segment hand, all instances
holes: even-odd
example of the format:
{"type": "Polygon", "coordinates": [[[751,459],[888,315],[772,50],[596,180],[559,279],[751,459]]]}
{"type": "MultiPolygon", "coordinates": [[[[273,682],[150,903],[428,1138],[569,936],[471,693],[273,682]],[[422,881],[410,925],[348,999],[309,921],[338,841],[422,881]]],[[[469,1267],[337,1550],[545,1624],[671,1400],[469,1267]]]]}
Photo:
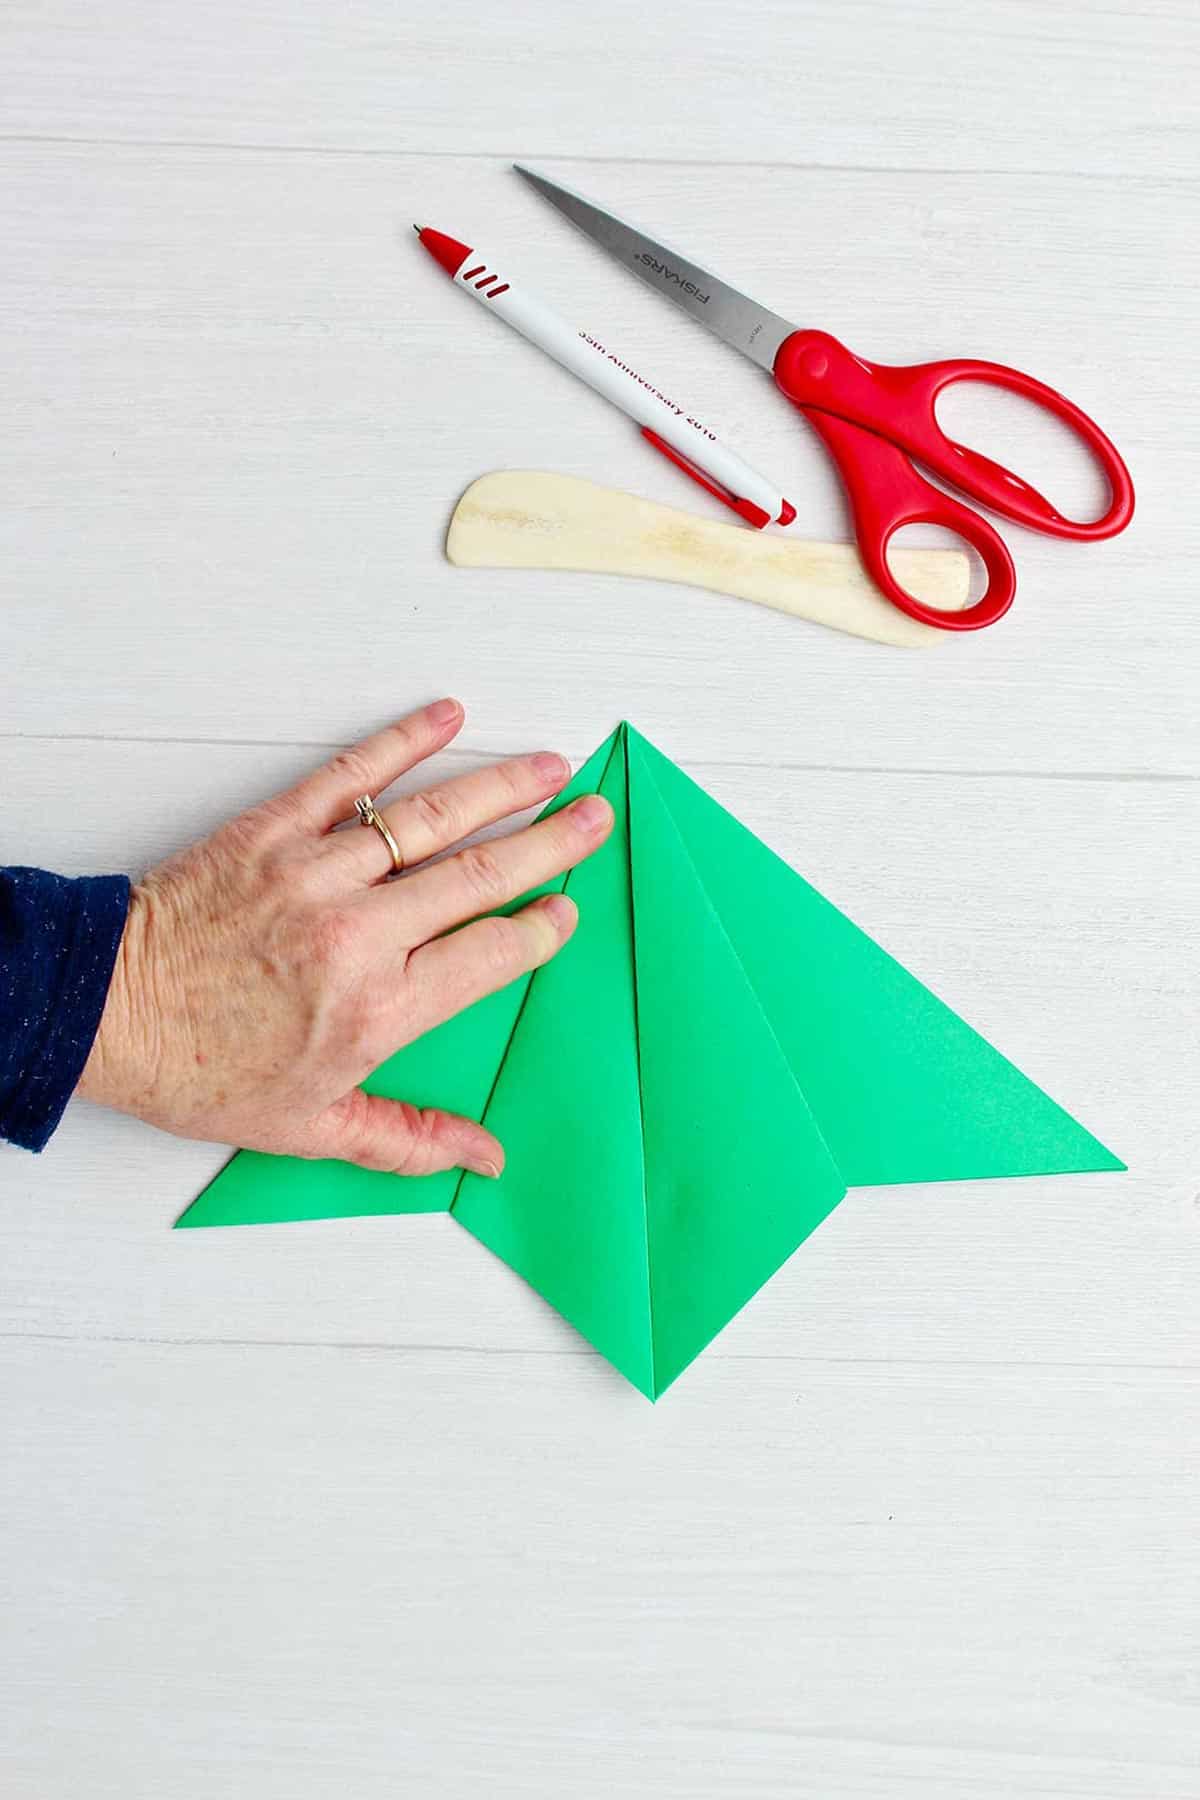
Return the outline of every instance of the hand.
{"type": "MultiPolygon", "coordinates": [[[[503,1148],[481,1125],[458,1116],[364,1094],[358,1083],[397,1049],[465,1007],[550,959],[575,930],[576,908],[564,894],[542,898],[508,918],[476,917],[567,870],[603,844],[612,826],[612,808],[597,796],[584,797],[549,819],[390,881],[388,849],[375,829],[332,829],[353,816],[356,796],[380,791],[457,736],[464,719],[460,704],[444,699],[345,752],[294,788],[236,818],[207,839],[153,870],[135,889],[102,1022],[78,1092],[177,1134],[301,1157],[340,1158],[376,1170],[418,1175],[459,1165],[495,1177],[503,1165],[503,1148]]],[[[409,870],[483,827],[551,798],[569,778],[564,758],[543,753],[493,765],[380,808],[409,870]]]]}

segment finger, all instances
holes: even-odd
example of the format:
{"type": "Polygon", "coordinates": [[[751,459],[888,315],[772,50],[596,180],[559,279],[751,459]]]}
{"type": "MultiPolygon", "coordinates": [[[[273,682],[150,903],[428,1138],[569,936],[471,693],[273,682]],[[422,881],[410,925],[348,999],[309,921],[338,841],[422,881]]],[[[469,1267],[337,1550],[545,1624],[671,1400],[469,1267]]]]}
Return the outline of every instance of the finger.
{"type": "Polygon", "coordinates": [[[409,769],[444,747],[460,731],[465,714],[458,700],[442,699],[337,754],[332,760],[279,797],[279,806],[299,813],[307,830],[321,834],[354,815],[354,800],[365,793],[374,796],[409,769]]]}
{"type": "Polygon", "coordinates": [[[318,1117],[306,1142],[306,1153],[312,1156],[335,1158],[371,1170],[417,1177],[460,1166],[487,1177],[497,1177],[504,1165],[504,1151],[494,1136],[475,1121],[435,1108],[419,1108],[408,1103],[367,1094],[357,1087],[318,1117]]]}
{"type": "Polygon", "coordinates": [[[425,1031],[551,959],[573,934],[578,920],[577,908],[567,895],[553,894],[539,899],[510,917],[496,916],[474,922],[458,932],[425,944],[408,959],[407,1017],[415,1018],[417,1032],[425,1031]]]}
{"type": "Polygon", "coordinates": [[[377,888],[367,901],[393,936],[398,918],[402,923],[403,936],[410,946],[418,946],[454,926],[495,909],[573,867],[605,842],[613,823],[612,807],[600,795],[584,796],[561,811],[511,835],[467,847],[441,863],[417,871],[408,880],[377,888]]]}
{"type": "MultiPolygon", "coordinates": [[[[453,779],[378,809],[399,845],[405,867],[410,867],[450,847],[479,830],[551,798],[565,783],[571,773],[565,758],[547,751],[508,760],[453,779]]],[[[388,852],[377,831],[348,830],[331,835],[325,855],[336,858],[350,879],[364,882],[383,879],[392,871],[388,852]]]]}

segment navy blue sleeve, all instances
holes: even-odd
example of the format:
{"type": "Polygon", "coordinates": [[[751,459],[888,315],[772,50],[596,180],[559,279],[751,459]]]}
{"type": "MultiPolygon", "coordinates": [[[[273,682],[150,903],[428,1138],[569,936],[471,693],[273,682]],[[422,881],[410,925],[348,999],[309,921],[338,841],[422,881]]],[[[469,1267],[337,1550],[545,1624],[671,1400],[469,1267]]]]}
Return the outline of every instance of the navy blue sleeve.
{"type": "Polygon", "coordinates": [[[67,878],[31,867],[0,868],[0,1137],[39,1152],[53,1133],[80,1078],[98,1028],[128,912],[130,885],[126,876],[67,878]]]}

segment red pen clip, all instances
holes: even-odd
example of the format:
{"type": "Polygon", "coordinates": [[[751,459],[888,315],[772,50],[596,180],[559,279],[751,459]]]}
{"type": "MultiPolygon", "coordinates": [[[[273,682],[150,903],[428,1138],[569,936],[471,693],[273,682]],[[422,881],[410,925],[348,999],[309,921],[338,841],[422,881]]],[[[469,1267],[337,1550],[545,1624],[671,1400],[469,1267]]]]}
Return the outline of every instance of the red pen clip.
{"type": "MultiPolygon", "coordinates": [[[[711,495],[718,499],[755,528],[760,530],[773,521],[765,510],[746,499],[741,498],[719,484],[708,472],[685,456],[648,426],[641,426],[641,435],[658,451],[711,495]]],[[[797,516],[794,507],[784,498],[778,520],[779,525],[788,526],[797,516]]]]}

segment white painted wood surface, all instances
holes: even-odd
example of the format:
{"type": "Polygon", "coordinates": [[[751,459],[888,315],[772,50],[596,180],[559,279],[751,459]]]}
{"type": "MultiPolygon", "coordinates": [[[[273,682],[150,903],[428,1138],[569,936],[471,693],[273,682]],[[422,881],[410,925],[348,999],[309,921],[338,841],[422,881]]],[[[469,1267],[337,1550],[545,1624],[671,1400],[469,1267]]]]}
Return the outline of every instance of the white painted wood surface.
{"type": "MultiPolygon", "coordinates": [[[[190,12],[119,0],[99,12],[46,0],[0,18],[4,593],[0,616],[0,860],[137,869],[394,712],[450,689],[472,708],[453,766],[545,742],[579,757],[626,714],[1126,1157],[1129,1175],[855,1192],[656,1409],[638,1398],[505,1269],[440,1219],[380,1220],[174,1237],[167,1227],[222,1157],[78,1105],[43,1159],[0,1151],[0,1791],[16,1800],[338,1800],[580,1797],[1173,1800],[1200,1795],[1200,936],[1195,235],[1200,36],[1190,4],[714,4],[420,8],[411,0],[219,0],[190,12]],[[446,292],[410,242],[413,217],[505,245],[560,308],[598,325],[787,484],[807,536],[844,530],[838,491],[815,445],[753,373],[562,229],[505,170],[518,155],[625,206],[778,307],[884,360],[969,352],[1026,365],[1092,409],[1126,450],[1140,494],[1134,529],[1109,546],[1057,546],[1012,530],[1022,591],[1000,628],[915,659],[687,588],[447,566],[440,543],[457,494],[489,467],[554,467],[687,507],[703,503],[606,408],[446,292]]],[[[1081,508],[1093,489],[1073,450],[1026,412],[955,395],[949,424],[1081,508]]]]}

